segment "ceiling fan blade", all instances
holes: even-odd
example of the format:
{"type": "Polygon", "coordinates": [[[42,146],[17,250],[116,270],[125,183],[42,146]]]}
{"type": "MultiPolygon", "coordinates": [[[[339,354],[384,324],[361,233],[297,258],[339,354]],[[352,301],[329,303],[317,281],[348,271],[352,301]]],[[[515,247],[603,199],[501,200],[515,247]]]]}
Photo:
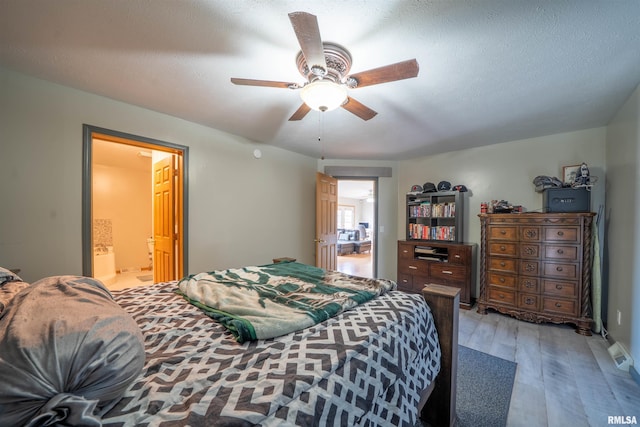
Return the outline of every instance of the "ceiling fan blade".
{"type": "Polygon", "coordinates": [[[289,119],[289,121],[297,121],[303,119],[311,109],[307,104],[303,103],[298,109],[289,119]]]}
{"type": "Polygon", "coordinates": [[[415,77],[418,75],[419,67],[416,59],[409,60],[400,62],[350,75],[348,78],[354,78],[357,82],[357,88],[415,77]]]}
{"type": "Polygon", "coordinates": [[[316,16],[305,12],[291,12],[289,17],[308,67],[311,72],[315,66],[322,67],[323,73],[326,72],[327,68],[323,45],[316,16]]]}
{"type": "Polygon", "coordinates": [[[372,118],[377,115],[377,112],[373,110],[349,96],[346,103],[342,105],[342,109],[343,108],[357,116],[362,119],[366,121],[372,118]]]}
{"type": "Polygon", "coordinates": [[[283,82],[263,80],[246,79],[238,78],[231,78],[231,82],[237,85],[259,86],[268,87],[296,89],[300,87],[297,83],[283,82]]]}

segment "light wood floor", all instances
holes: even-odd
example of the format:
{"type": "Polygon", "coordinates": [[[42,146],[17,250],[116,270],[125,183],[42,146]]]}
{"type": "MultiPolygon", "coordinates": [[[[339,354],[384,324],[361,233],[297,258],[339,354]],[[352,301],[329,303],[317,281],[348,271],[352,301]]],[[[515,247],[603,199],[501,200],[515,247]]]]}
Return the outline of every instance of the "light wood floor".
{"type": "Polygon", "coordinates": [[[608,416],[634,416],[640,424],[640,387],[627,372],[617,369],[607,350],[610,344],[600,336],[585,337],[575,333],[573,327],[567,325],[537,324],[522,321],[490,311],[487,315],[478,314],[475,307],[471,310],[460,310],[459,344],[518,363],[508,418],[508,426],[559,426],[608,426],[608,416]]]}
{"type": "Polygon", "coordinates": [[[351,254],[337,257],[337,271],[357,276],[370,278],[373,277],[372,258],[373,260],[372,251],[361,254],[351,254]]]}

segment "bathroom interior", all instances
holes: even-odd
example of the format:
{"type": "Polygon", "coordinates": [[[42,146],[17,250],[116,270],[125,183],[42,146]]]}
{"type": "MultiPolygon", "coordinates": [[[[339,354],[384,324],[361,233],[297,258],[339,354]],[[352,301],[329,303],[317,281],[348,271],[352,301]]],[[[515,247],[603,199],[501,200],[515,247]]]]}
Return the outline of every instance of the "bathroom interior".
{"type": "Polygon", "coordinates": [[[94,252],[93,257],[93,276],[101,281],[111,290],[135,286],[153,284],[153,243],[152,174],[153,151],[129,145],[94,139],[92,146],[92,204],[93,230],[92,235],[94,252]]]}

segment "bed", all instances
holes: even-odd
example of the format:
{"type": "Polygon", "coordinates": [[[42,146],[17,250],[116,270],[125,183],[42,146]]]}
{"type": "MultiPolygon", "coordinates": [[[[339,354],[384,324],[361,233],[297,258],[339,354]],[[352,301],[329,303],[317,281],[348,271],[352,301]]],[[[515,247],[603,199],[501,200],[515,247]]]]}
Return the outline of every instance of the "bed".
{"type": "MultiPolygon", "coordinates": [[[[97,409],[103,426],[143,426],[344,425],[415,425],[423,404],[422,416],[430,419],[433,425],[452,425],[455,390],[455,369],[451,352],[455,352],[457,324],[452,313],[457,313],[456,293],[441,287],[426,290],[424,297],[391,290],[314,325],[285,335],[239,342],[239,337],[208,314],[184,293],[180,294],[178,281],[111,292],[113,299],[137,324],[142,334],[145,354],[144,365],[119,398],[97,409]]],[[[287,267],[282,263],[266,266],[272,270],[287,267]]],[[[359,278],[343,275],[342,280],[359,278]]]]}

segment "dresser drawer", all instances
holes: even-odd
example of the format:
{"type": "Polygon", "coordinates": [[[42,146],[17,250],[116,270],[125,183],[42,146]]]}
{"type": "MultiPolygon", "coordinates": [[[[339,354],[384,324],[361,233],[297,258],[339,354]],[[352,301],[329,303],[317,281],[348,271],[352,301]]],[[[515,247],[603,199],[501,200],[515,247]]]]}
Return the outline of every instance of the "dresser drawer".
{"type": "Polygon", "coordinates": [[[515,306],[516,298],[516,292],[511,290],[498,287],[495,287],[490,285],[488,289],[488,298],[489,302],[493,302],[515,306]]]}
{"type": "Polygon", "coordinates": [[[488,250],[489,251],[489,255],[494,256],[505,256],[518,257],[518,243],[494,242],[490,242],[488,250]]]}
{"type": "Polygon", "coordinates": [[[453,265],[450,263],[435,263],[431,263],[429,270],[430,274],[434,281],[439,280],[445,282],[464,282],[466,278],[466,267],[458,265],[453,265]]]}
{"type": "Polygon", "coordinates": [[[536,242],[541,240],[541,227],[539,226],[525,225],[527,226],[521,226],[520,231],[520,240],[524,242],[536,242]]]}
{"type": "Polygon", "coordinates": [[[540,293],[540,283],[538,277],[529,277],[523,276],[519,278],[518,290],[524,292],[538,294],[540,293]]]}
{"type": "Polygon", "coordinates": [[[450,264],[460,264],[467,265],[469,262],[468,256],[468,252],[463,248],[449,248],[448,253],[448,260],[450,264]]]}
{"type": "Polygon", "coordinates": [[[399,274],[398,281],[398,289],[402,291],[414,293],[421,293],[422,289],[424,288],[425,284],[429,282],[428,278],[423,276],[413,276],[405,274],[399,274]]]}
{"type": "Polygon", "coordinates": [[[539,311],[540,309],[539,305],[540,299],[539,295],[524,293],[518,293],[518,301],[517,306],[522,309],[533,311],[539,311]]]}
{"type": "Polygon", "coordinates": [[[577,305],[577,301],[568,299],[558,298],[543,297],[543,311],[547,313],[554,313],[576,317],[578,314],[577,305]]]}
{"type": "Polygon", "coordinates": [[[557,227],[551,226],[546,226],[544,230],[545,241],[552,242],[564,242],[579,243],[580,239],[579,228],[577,227],[573,227],[561,226],[557,227]]]}
{"type": "Polygon", "coordinates": [[[413,245],[399,244],[398,248],[398,252],[399,258],[404,259],[413,259],[414,257],[414,252],[413,254],[414,247],[413,245]]]}
{"type": "Polygon", "coordinates": [[[517,259],[511,258],[496,257],[492,257],[488,259],[489,265],[489,270],[495,271],[499,271],[513,273],[517,273],[517,259]]]}
{"type": "Polygon", "coordinates": [[[398,262],[398,271],[402,273],[414,275],[419,274],[428,275],[428,264],[430,263],[420,260],[414,260],[412,259],[408,260],[400,258],[398,262]]]}
{"type": "Polygon", "coordinates": [[[398,273],[398,277],[397,284],[399,289],[402,290],[412,289],[413,280],[413,276],[409,274],[402,273],[398,273]]]}
{"type": "Polygon", "coordinates": [[[525,244],[521,244],[519,249],[520,257],[523,258],[539,258],[540,256],[540,244],[535,244],[527,243],[525,244]]]}
{"type": "Polygon", "coordinates": [[[540,276],[540,262],[535,260],[522,259],[520,262],[520,266],[519,270],[520,274],[528,276],[540,276]]]}
{"type": "Polygon", "coordinates": [[[442,284],[442,283],[438,281],[433,279],[432,277],[422,276],[414,276],[413,279],[413,283],[412,288],[416,290],[417,292],[421,292],[424,287],[429,284],[442,284]]]}
{"type": "Polygon", "coordinates": [[[566,263],[560,263],[544,262],[543,265],[543,275],[547,277],[551,277],[567,279],[578,279],[578,264],[566,263]]]}
{"type": "Polygon", "coordinates": [[[488,226],[488,239],[493,240],[505,240],[518,241],[518,230],[517,226],[498,225],[488,226]]]}
{"type": "Polygon", "coordinates": [[[489,285],[493,285],[502,287],[506,287],[513,288],[515,291],[517,280],[517,276],[513,275],[506,274],[502,274],[490,272],[488,275],[489,285]]]}
{"type": "Polygon", "coordinates": [[[576,298],[578,295],[576,282],[568,282],[548,280],[543,280],[543,292],[548,295],[571,298],[576,298]]]}
{"type": "Polygon", "coordinates": [[[574,246],[548,245],[544,246],[544,257],[547,259],[554,259],[570,261],[578,261],[578,247],[574,246]]]}

